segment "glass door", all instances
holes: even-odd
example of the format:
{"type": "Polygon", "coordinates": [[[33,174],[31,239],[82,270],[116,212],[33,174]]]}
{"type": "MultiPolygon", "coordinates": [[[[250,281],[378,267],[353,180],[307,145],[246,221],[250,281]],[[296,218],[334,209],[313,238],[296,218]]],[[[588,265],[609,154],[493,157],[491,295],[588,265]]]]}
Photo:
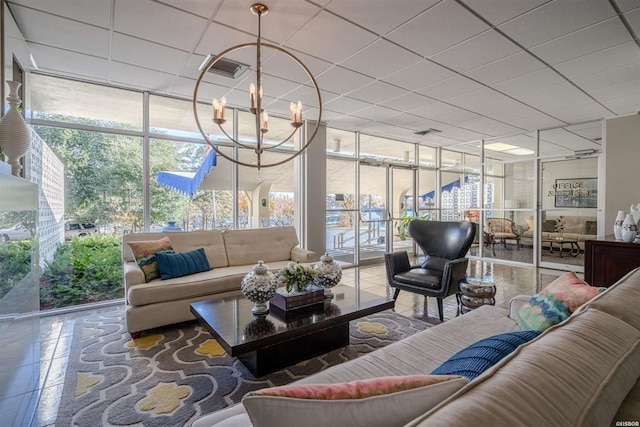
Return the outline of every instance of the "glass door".
{"type": "Polygon", "coordinates": [[[359,228],[358,232],[359,246],[359,262],[379,261],[387,250],[391,220],[391,215],[388,208],[387,192],[388,184],[388,166],[374,166],[361,164],[359,171],[359,228]]]}
{"type": "Polygon", "coordinates": [[[395,166],[390,166],[390,201],[393,228],[392,231],[391,250],[396,251],[405,250],[413,254],[414,247],[413,241],[407,230],[408,225],[411,220],[418,217],[414,203],[415,193],[414,189],[415,173],[414,169],[395,166]]]}

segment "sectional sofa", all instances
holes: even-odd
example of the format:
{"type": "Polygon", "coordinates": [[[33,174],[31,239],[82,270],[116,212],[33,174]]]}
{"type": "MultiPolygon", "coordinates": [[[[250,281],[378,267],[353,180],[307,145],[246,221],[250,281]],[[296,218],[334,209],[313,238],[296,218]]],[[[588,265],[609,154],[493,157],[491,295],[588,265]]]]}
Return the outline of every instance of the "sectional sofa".
{"type": "Polygon", "coordinates": [[[292,261],[299,261],[305,263],[316,261],[316,253],[298,247],[299,241],[294,227],[276,227],[246,230],[227,230],[223,232],[216,230],[185,232],[127,234],[123,236],[122,254],[126,307],[126,323],[128,332],[134,337],[140,336],[141,332],[153,328],[195,319],[188,308],[191,302],[209,299],[216,295],[223,296],[226,292],[239,291],[242,278],[259,260],[263,260],[272,270],[278,270],[292,261]],[[137,263],[128,242],[152,241],[160,239],[168,235],[173,250],[183,253],[203,248],[211,270],[166,280],[154,279],[146,283],[143,271],[137,263]]]}
{"type": "MultiPolygon", "coordinates": [[[[477,425],[497,427],[583,426],[636,425],[640,418],[640,306],[640,267],[579,308],[566,320],[546,330],[536,338],[521,346],[476,378],[460,386],[437,404],[407,421],[381,421],[374,425],[439,426],[468,426],[477,425]]],[[[428,374],[455,353],[481,339],[501,333],[520,330],[514,316],[530,296],[513,298],[508,310],[492,306],[484,306],[371,353],[297,381],[297,385],[340,383],[386,376],[400,376],[428,374]]],[[[288,420],[286,405],[279,414],[280,425],[331,425],[335,427],[350,424],[343,422],[347,412],[313,411],[319,401],[309,401],[304,419],[288,420]]],[[[202,417],[193,423],[193,427],[214,426],[252,426],[251,421],[242,403],[202,417]]],[[[385,402],[384,396],[376,406],[381,416],[415,410],[415,405],[428,400],[428,390],[423,396],[385,402]]]]}
{"type": "MultiPolygon", "coordinates": [[[[548,247],[549,243],[543,241],[552,240],[561,237],[568,240],[576,240],[580,250],[584,250],[585,246],[585,241],[596,239],[597,235],[597,218],[588,216],[571,216],[563,215],[561,216],[547,216],[543,222],[541,235],[543,247],[548,247]]],[[[535,236],[533,217],[527,218],[527,228],[521,234],[521,244],[533,245],[533,240],[535,236]]]]}

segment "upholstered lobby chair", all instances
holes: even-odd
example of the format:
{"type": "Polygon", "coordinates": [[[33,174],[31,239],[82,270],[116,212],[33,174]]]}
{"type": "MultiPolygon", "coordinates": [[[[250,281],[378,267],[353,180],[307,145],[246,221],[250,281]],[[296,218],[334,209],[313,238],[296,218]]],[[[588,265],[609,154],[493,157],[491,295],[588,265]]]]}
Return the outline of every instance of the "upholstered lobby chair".
{"type": "Polygon", "coordinates": [[[385,254],[385,264],[388,282],[391,287],[395,288],[394,299],[397,299],[400,290],[408,291],[437,299],[439,319],[443,322],[443,298],[458,292],[460,282],[465,279],[468,262],[466,255],[474,240],[477,224],[470,222],[451,222],[412,220],[408,227],[408,232],[424,253],[426,257],[423,263],[419,265],[411,265],[406,251],[402,251],[385,254]]]}
{"type": "Polygon", "coordinates": [[[504,218],[487,218],[485,224],[485,247],[491,246],[493,255],[496,256],[495,249],[495,244],[500,243],[506,248],[506,240],[515,240],[517,249],[520,250],[520,233],[512,220],[504,218]]]}

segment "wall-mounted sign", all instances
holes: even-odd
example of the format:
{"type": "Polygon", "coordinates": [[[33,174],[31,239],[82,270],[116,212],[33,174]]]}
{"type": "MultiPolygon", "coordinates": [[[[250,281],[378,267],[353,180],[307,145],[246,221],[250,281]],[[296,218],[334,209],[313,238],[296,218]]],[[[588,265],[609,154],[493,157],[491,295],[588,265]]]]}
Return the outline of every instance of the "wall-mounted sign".
{"type": "Polygon", "coordinates": [[[549,191],[547,195],[555,198],[555,207],[578,208],[597,208],[597,178],[577,178],[573,179],[556,179],[553,188],[549,191]]]}

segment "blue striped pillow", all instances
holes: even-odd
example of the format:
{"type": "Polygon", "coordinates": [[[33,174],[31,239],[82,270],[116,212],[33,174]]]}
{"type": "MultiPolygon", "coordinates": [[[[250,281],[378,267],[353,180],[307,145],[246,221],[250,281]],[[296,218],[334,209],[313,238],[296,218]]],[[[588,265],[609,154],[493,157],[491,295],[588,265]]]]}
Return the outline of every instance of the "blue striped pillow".
{"type": "Polygon", "coordinates": [[[211,270],[203,248],[192,251],[183,253],[165,253],[157,252],[156,256],[160,273],[161,280],[164,280],[188,275],[200,272],[211,270]]]}
{"type": "Polygon", "coordinates": [[[497,335],[483,339],[465,348],[452,356],[438,367],[430,374],[445,375],[458,375],[466,377],[470,380],[474,379],[513,351],[519,346],[537,337],[542,331],[518,331],[497,335]]]}

